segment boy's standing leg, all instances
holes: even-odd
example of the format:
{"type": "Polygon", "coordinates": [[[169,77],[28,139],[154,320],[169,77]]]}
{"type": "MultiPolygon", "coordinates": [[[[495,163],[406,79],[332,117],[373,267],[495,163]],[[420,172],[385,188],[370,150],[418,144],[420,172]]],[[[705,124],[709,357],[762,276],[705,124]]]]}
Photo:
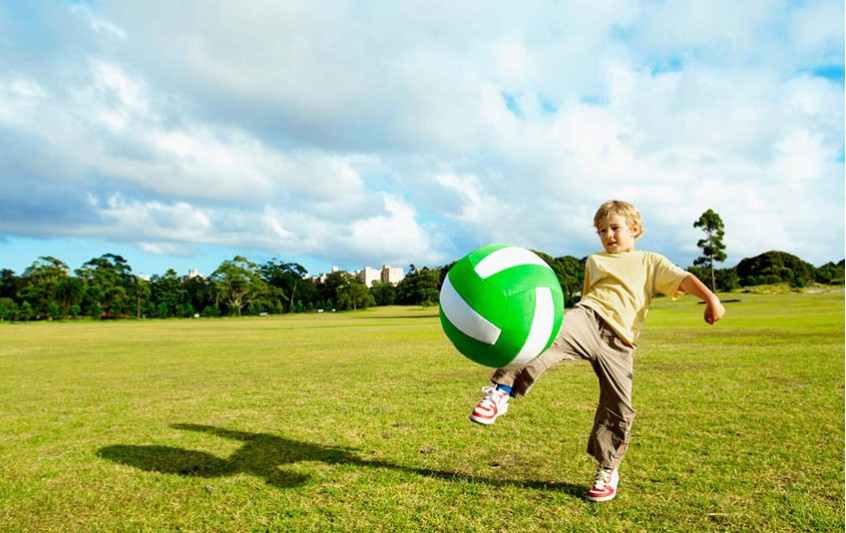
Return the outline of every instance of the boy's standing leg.
{"type": "Polygon", "coordinates": [[[603,346],[590,361],[598,378],[600,387],[600,398],[595,415],[593,428],[588,441],[587,452],[597,460],[598,468],[594,484],[587,497],[592,501],[606,501],[615,498],[619,478],[618,469],[628,448],[632,425],[636,412],[632,405],[632,388],[634,348],[623,343],[610,328],[603,324],[601,335],[603,339],[603,346]]]}

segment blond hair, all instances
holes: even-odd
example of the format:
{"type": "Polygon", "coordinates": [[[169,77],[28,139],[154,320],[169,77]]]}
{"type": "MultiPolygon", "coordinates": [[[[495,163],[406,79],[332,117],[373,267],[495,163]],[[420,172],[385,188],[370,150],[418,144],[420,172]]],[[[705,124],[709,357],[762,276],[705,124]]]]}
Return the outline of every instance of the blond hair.
{"type": "Polygon", "coordinates": [[[628,202],[616,200],[611,200],[604,203],[597,211],[594,217],[594,227],[598,229],[600,223],[614,215],[618,215],[624,218],[628,222],[629,226],[637,229],[637,234],[635,238],[641,237],[645,231],[640,213],[636,207],[628,202]]]}

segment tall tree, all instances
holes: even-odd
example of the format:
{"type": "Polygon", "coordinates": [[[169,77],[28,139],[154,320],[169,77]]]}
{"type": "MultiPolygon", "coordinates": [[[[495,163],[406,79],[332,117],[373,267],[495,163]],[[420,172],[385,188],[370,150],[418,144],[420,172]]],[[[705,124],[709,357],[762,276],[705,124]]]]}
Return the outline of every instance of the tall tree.
{"type": "Polygon", "coordinates": [[[71,308],[81,302],[84,289],[82,282],[79,278],[67,276],[58,281],[56,285],[56,298],[63,316],[67,316],[71,315],[71,308]]]}
{"type": "Polygon", "coordinates": [[[257,265],[240,256],[236,256],[233,260],[225,260],[209,278],[215,283],[218,296],[228,305],[230,314],[240,316],[243,308],[264,292],[266,285],[259,275],[257,265]]]}
{"type": "Polygon", "coordinates": [[[261,278],[269,285],[274,288],[277,295],[284,303],[284,312],[291,312],[293,306],[297,297],[297,293],[298,287],[307,271],[304,267],[297,263],[287,262],[281,262],[275,258],[260,266],[261,278]]]}
{"type": "Polygon", "coordinates": [[[441,277],[441,269],[430,269],[424,266],[420,270],[411,264],[407,275],[397,284],[397,303],[405,305],[421,305],[425,306],[436,305],[439,300],[441,277]]]}
{"type": "Polygon", "coordinates": [[[169,268],[163,276],[153,275],[150,282],[150,288],[151,298],[156,306],[159,314],[159,318],[167,318],[175,316],[179,317],[184,315],[184,307],[188,300],[188,293],[183,284],[182,278],[176,273],[174,269],[169,268]]]}
{"type": "Polygon", "coordinates": [[[131,267],[124,258],[119,255],[108,253],[98,258],[94,258],[75,271],[76,275],[85,283],[85,293],[83,300],[88,307],[90,314],[96,318],[103,312],[116,317],[126,310],[128,289],[133,283],[134,277],[131,272],[131,267]]]}
{"type": "Polygon", "coordinates": [[[338,291],[339,287],[350,284],[355,278],[353,274],[343,271],[336,271],[327,275],[317,287],[318,296],[323,303],[324,309],[334,309],[337,302],[338,291]]]}
{"type": "Polygon", "coordinates": [[[43,256],[26,269],[23,275],[25,286],[19,291],[18,296],[21,300],[30,302],[35,318],[49,316],[49,309],[51,305],[56,306],[58,284],[69,276],[69,270],[66,264],[52,256],[43,256]]]}
{"type": "Polygon", "coordinates": [[[723,262],[728,257],[724,251],[726,247],[723,241],[724,235],[724,225],[720,216],[711,209],[707,209],[693,225],[694,228],[700,228],[706,233],[706,238],[702,239],[697,242],[697,246],[702,249],[703,254],[694,261],[694,266],[701,266],[709,269],[711,277],[711,288],[716,292],[715,262],[723,262]]]}
{"type": "Polygon", "coordinates": [[[396,302],[397,292],[395,286],[389,283],[374,282],[370,289],[370,293],[372,294],[377,305],[382,306],[392,305],[396,302]]]}
{"type": "Polygon", "coordinates": [[[12,299],[16,298],[19,291],[23,286],[24,281],[21,277],[17,276],[13,270],[4,268],[0,272],[0,298],[7,298],[12,299]]]}
{"type": "Polygon", "coordinates": [[[136,318],[141,318],[145,305],[149,301],[151,294],[151,286],[150,281],[136,275],[130,278],[130,286],[132,294],[134,297],[134,303],[129,307],[134,307],[134,310],[136,318]]]}
{"type": "Polygon", "coordinates": [[[377,303],[365,284],[351,277],[347,282],[336,287],[337,303],[338,308],[344,310],[364,308],[373,306],[377,303]]]}
{"type": "Polygon", "coordinates": [[[213,290],[213,283],[204,277],[198,275],[183,281],[183,285],[187,293],[189,302],[197,314],[202,312],[215,304],[213,290]]]}

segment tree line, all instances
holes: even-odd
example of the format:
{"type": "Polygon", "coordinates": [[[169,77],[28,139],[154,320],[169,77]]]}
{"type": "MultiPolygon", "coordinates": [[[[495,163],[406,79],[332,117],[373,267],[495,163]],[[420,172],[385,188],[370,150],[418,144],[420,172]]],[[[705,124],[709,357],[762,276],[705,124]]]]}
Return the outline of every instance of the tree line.
{"type": "MultiPolygon", "coordinates": [[[[73,272],[59,259],[48,256],[40,257],[19,276],[9,269],[0,270],[0,321],[19,321],[89,317],[96,319],[143,318],[214,317],[347,310],[386,305],[437,305],[441,285],[452,263],[435,268],[410,266],[407,275],[396,285],[376,282],[369,288],[348,272],[333,272],[321,280],[308,277],[305,268],[298,264],[274,259],[260,265],[240,256],[225,261],[209,276],[180,276],[172,269],[161,275],[154,275],[148,280],[135,275],[127,261],[122,256],[107,253],[84,264],[73,272]]],[[[797,288],[813,283],[844,285],[844,262],[830,263],[817,268],[792,255],[781,252],[768,252],[742,261],[732,268],[718,269],[712,264],[695,264],[687,269],[702,279],[713,279],[717,290],[725,291],[762,284],[787,283],[797,288]]],[[[542,252],[536,252],[553,268],[559,280],[568,306],[577,302],[582,288],[585,259],[571,256],[553,257],[542,252]]]]}
{"type": "Polygon", "coordinates": [[[375,282],[370,289],[349,272],[333,272],[320,281],[309,278],[303,265],[274,259],[260,265],[240,256],[225,261],[209,276],[180,276],[173,270],[145,279],[134,274],[126,259],[119,255],[108,253],[90,260],[72,272],[64,262],[52,256],[40,257],[20,275],[9,269],[0,269],[0,320],[33,320],[90,317],[95,319],[138,318],[210,317],[273,314],[314,311],[355,309],[379,305],[437,303],[438,270],[410,268],[409,275],[396,285],[375,282]]]}

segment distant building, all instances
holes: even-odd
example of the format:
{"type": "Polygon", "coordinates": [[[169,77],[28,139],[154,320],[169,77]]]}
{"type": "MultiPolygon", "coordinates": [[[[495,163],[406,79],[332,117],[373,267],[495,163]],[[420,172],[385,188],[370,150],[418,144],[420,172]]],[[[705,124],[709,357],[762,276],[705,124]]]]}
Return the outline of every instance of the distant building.
{"type": "Polygon", "coordinates": [[[356,273],[357,279],[363,283],[369,288],[377,281],[382,283],[394,285],[398,284],[403,279],[403,269],[388,265],[384,265],[381,270],[378,270],[365,266],[364,269],[356,273]]]}
{"type": "MultiPolygon", "coordinates": [[[[379,270],[366,266],[362,270],[355,272],[346,272],[369,288],[373,285],[374,282],[379,282],[394,285],[398,284],[403,278],[404,272],[402,268],[392,267],[389,265],[385,265],[379,270]]],[[[329,274],[321,273],[315,276],[310,276],[311,280],[318,283],[324,283],[329,274]]],[[[341,272],[337,266],[332,266],[332,273],[341,272]]],[[[304,276],[305,280],[309,276],[304,276]]]]}
{"type": "Polygon", "coordinates": [[[359,271],[356,276],[358,280],[364,284],[369,288],[372,287],[374,281],[381,281],[382,275],[381,271],[365,266],[363,270],[359,271]]]}
{"type": "Polygon", "coordinates": [[[399,267],[392,267],[389,265],[384,265],[381,271],[381,282],[396,285],[403,279],[404,275],[403,269],[399,267]]]}

